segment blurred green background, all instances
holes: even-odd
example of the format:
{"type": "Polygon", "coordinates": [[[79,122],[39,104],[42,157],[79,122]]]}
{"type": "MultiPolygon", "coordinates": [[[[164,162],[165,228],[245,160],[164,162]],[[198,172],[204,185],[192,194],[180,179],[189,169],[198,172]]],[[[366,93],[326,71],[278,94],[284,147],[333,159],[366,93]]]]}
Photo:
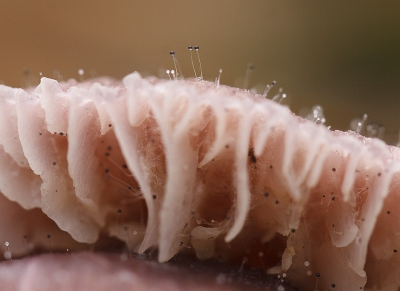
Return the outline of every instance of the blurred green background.
{"type": "Polygon", "coordinates": [[[159,75],[159,69],[174,68],[168,51],[175,51],[185,76],[193,76],[187,45],[199,45],[205,79],[214,80],[219,69],[223,69],[221,84],[242,84],[248,62],[252,62],[256,66],[249,86],[261,86],[276,80],[290,98],[290,106],[296,114],[304,106],[323,105],[328,125],[335,129],[347,129],[351,119],[368,112],[370,121],[376,121],[385,125],[390,140],[396,140],[400,121],[400,1],[216,1],[132,1],[124,0],[52,1],[48,0],[26,1],[0,1],[0,82],[13,87],[25,86],[24,68],[29,68],[31,84],[39,83],[39,72],[48,77],[52,77],[57,69],[65,80],[72,77],[79,79],[78,69],[83,68],[87,79],[91,74],[112,76],[119,78],[135,70],[147,74],[159,75]]]}

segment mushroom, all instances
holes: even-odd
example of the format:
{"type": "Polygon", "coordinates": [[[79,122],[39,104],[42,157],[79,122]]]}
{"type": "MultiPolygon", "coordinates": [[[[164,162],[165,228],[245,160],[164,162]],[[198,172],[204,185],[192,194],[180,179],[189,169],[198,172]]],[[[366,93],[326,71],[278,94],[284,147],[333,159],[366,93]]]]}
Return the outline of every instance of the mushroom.
{"type": "Polygon", "coordinates": [[[157,248],[159,262],[167,262],[180,252],[202,259],[216,258],[228,262],[241,262],[279,276],[301,290],[321,289],[354,290],[397,290],[400,259],[398,254],[400,226],[396,209],[399,198],[400,157],[398,148],[388,146],[381,140],[363,137],[354,132],[331,131],[324,126],[296,116],[286,107],[248,91],[197,80],[161,80],[153,77],[143,78],[136,72],[125,77],[122,82],[105,78],[79,83],[72,80],[63,84],[45,77],[33,91],[0,86],[0,116],[2,123],[0,130],[0,184],[2,213],[0,227],[0,236],[6,239],[4,259],[25,256],[37,249],[52,251],[83,249],[94,243],[114,248],[122,240],[130,254],[141,253],[157,248]]]}

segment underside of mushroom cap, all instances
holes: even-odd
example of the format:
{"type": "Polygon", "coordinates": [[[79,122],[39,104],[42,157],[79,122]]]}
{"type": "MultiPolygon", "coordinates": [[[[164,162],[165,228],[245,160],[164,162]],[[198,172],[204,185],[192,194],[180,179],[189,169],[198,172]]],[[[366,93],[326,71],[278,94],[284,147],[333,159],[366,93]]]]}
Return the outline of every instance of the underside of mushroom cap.
{"type": "MultiPolygon", "coordinates": [[[[52,233],[52,249],[62,249],[66,244],[77,248],[94,243],[104,236],[113,236],[125,242],[130,252],[143,252],[157,247],[159,262],[169,261],[178,252],[194,252],[200,260],[215,257],[228,261],[246,260],[247,264],[268,269],[268,273],[285,274],[286,280],[304,290],[311,290],[318,284],[320,289],[354,290],[380,288],[395,290],[399,287],[400,259],[398,254],[400,226],[396,206],[399,202],[399,150],[376,139],[364,138],[352,132],[329,131],[326,127],[298,117],[285,107],[250,92],[204,81],[144,79],[136,72],[125,77],[122,82],[104,78],[80,83],[60,83],[43,77],[40,85],[32,92],[0,86],[0,119],[3,123],[0,130],[0,190],[4,197],[0,234],[7,239],[16,255],[23,255],[30,251],[21,242],[27,231],[43,220],[41,233],[52,233]],[[17,213],[22,213],[16,227],[10,228],[8,221],[17,213]]],[[[46,246],[46,239],[36,236],[29,241],[34,246],[46,246]]]]}

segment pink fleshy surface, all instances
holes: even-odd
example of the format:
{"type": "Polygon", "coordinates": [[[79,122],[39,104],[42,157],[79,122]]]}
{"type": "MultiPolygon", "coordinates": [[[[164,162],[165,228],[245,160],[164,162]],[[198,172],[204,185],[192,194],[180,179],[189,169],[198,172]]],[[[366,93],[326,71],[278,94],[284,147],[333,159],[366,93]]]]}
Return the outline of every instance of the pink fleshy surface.
{"type": "MultiPolygon", "coordinates": [[[[263,283],[256,284],[249,282],[245,283],[246,279],[241,282],[230,282],[232,275],[221,272],[205,273],[188,263],[185,267],[168,264],[161,264],[154,261],[148,261],[144,259],[132,258],[127,258],[126,254],[121,254],[125,256],[122,260],[120,254],[106,254],[85,252],[83,253],[59,254],[48,254],[0,263],[0,285],[2,291],[43,291],[52,290],[65,291],[74,290],[78,291],[91,290],[105,291],[112,290],[158,290],[169,291],[192,290],[234,291],[241,290],[272,290],[263,283]]],[[[276,286],[281,285],[277,282],[276,286]]]]}

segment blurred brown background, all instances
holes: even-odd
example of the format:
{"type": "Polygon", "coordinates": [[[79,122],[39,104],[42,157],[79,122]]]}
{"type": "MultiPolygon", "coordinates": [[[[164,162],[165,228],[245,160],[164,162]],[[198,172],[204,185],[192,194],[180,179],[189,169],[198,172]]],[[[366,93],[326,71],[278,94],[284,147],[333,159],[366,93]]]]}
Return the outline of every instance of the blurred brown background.
{"type": "Polygon", "coordinates": [[[352,118],[368,113],[371,121],[377,121],[386,125],[388,133],[397,134],[400,124],[400,1],[216,1],[134,1],[122,0],[52,1],[48,0],[26,1],[0,0],[0,82],[13,87],[25,86],[24,68],[29,68],[31,81],[35,85],[39,80],[39,72],[48,77],[54,77],[54,71],[58,70],[64,79],[79,78],[78,69],[85,69],[85,79],[92,74],[113,76],[119,78],[135,70],[147,74],[158,75],[159,69],[174,68],[168,51],[174,50],[183,70],[185,76],[193,76],[187,45],[199,45],[205,79],[214,80],[220,68],[224,69],[220,83],[234,85],[237,78],[245,75],[248,62],[255,63],[255,70],[249,86],[264,84],[277,80],[291,99],[290,107],[297,113],[302,106],[310,107],[317,103],[324,107],[327,123],[334,128],[346,129],[352,118]]]}

